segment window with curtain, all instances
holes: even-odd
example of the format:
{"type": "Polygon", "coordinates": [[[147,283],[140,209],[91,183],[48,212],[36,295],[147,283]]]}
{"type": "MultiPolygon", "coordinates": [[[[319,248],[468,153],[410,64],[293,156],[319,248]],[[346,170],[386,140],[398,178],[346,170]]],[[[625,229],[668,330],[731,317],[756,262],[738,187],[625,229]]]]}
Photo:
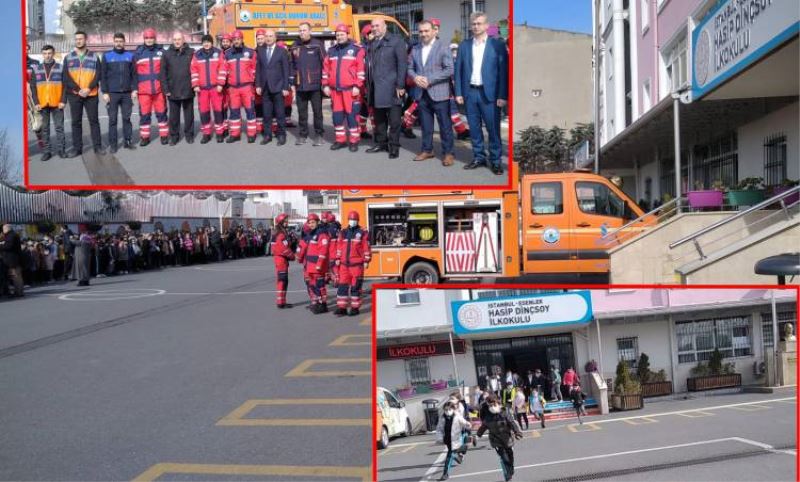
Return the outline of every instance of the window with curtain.
{"type": "Polygon", "coordinates": [[[406,372],[408,383],[411,385],[421,385],[430,383],[431,379],[430,375],[429,362],[428,358],[416,358],[405,360],[406,372]]]}
{"type": "Polygon", "coordinates": [[[617,338],[618,360],[622,361],[623,359],[628,365],[630,369],[635,369],[637,365],[639,356],[638,347],[638,337],[617,338]]]}
{"type": "Polygon", "coordinates": [[[717,348],[724,358],[752,356],[752,328],[750,316],[741,316],[683,322],[676,322],[676,333],[679,363],[689,363],[709,360],[713,351],[717,348]]]}

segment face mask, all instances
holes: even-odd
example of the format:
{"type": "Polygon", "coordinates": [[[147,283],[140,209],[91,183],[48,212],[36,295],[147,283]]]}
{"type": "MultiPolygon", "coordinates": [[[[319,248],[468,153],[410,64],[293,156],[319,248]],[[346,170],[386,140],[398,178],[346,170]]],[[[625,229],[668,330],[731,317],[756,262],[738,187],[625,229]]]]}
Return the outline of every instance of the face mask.
{"type": "Polygon", "coordinates": [[[350,227],[356,227],[358,225],[358,221],[354,220],[349,220],[348,224],[349,224],[350,227]]]}
{"type": "Polygon", "coordinates": [[[494,414],[499,414],[501,411],[501,407],[497,405],[493,405],[489,407],[490,412],[494,414]]]}
{"type": "Polygon", "coordinates": [[[451,409],[449,409],[444,412],[446,416],[450,417],[454,415],[454,411],[451,409]]]}

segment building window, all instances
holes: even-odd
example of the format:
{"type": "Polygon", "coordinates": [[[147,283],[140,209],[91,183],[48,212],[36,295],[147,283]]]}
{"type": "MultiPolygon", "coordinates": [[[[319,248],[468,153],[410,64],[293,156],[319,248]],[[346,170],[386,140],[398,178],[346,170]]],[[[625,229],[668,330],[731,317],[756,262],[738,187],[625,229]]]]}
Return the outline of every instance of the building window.
{"type": "Polygon", "coordinates": [[[779,133],[767,137],[764,142],[764,183],[766,187],[772,187],[780,185],[787,176],[787,144],[785,134],[779,133]]]}
{"type": "Polygon", "coordinates": [[[431,380],[429,365],[429,359],[425,358],[405,359],[406,374],[409,385],[418,385],[429,384],[431,380]]]}
{"type": "Polygon", "coordinates": [[[531,205],[533,214],[563,214],[563,201],[562,186],[561,182],[548,182],[546,183],[532,183],[531,188],[531,205]]]}
{"type": "MultiPolygon", "coordinates": [[[[467,38],[471,37],[471,33],[470,16],[473,12],[472,7],[472,0],[462,0],[461,5],[461,28],[462,38],[467,38]]],[[[486,4],[485,0],[475,0],[475,11],[486,12],[486,4]]]]}
{"type": "Polygon", "coordinates": [[[732,187],[738,183],[738,135],[733,131],[704,145],[697,145],[694,149],[693,177],[695,185],[691,187],[696,190],[705,189],[711,189],[714,182],[721,181],[724,186],[732,187]]]}
{"type": "Polygon", "coordinates": [[[640,0],[641,24],[641,30],[643,34],[649,29],[650,12],[649,8],[651,0],[640,0]]]}
{"type": "Polygon", "coordinates": [[[397,306],[420,305],[420,299],[419,290],[397,290],[397,306]]]}
{"type": "MultiPolygon", "coordinates": [[[[772,327],[772,312],[761,313],[762,325],[762,338],[764,348],[772,348],[774,345],[772,327]]],[[[777,313],[778,317],[778,329],[779,341],[783,341],[784,326],[788,323],[797,323],[797,313],[794,311],[783,311],[777,313]]]]}
{"type": "Polygon", "coordinates": [[[662,55],[666,66],[666,80],[668,84],[668,92],[672,92],[681,88],[688,83],[687,43],[685,38],[680,41],[672,48],[662,55]]]}
{"type": "Polygon", "coordinates": [[[618,338],[617,340],[618,361],[625,361],[632,370],[636,368],[639,356],[638,349],[638,337],[628,337],[626,338],[618,338]]]}
{"type": "Polygon", "coordinates": [[[752,355],[751,331],[751,324],[750,317],[741,316],[676,323],[676,332],[679,363],[691,363],[699,361],[707,362],[714,350],[718,349],[724,358],[744,357],[752,355]]]}
{"type": "Polygon", "coordinates": [[[650,110],[652,106],[651,85],[650,78],[644,81],[642,88],[643,105],[643,109],[642,113],[646,112],[650,110]]]}

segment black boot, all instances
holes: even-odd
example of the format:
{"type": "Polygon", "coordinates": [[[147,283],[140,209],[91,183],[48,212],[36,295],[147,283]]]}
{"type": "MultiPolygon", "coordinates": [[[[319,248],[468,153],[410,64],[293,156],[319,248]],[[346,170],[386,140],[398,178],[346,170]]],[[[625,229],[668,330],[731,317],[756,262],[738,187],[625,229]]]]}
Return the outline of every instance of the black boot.
{"type": "Polygon", "coordinates": [[[48,152],[42,154],[41,159],[42,162],[45,162],[52,158],[52,154],[48,152]]]}
{"type": "Polygon", "coordinates": [[[168,137],[166,136],[160,138],[161,142],[162,145],[166,145],[170,142],[168,137]]]}
{"type": "Polygon", "coordinates": [[[347,144],[338,142],[334,142],[330,147],[330,150],[334,151],[337,150],[341,149],[347,146],[347,144]]]}
{"type": "Polygon", "coordinates": [[[222,143],[224,140],[224,134],[217,134],[216,137],[216,142],[218,143],[222,143]]]}
{"type": "Polygon", "coordinates": [[[136,148],[133,143],[130,139],[128,139],[124,141],[123,147],[128,150],[135,150],[136,148]]]}
{"type": "Polygon", "coordinates": [[[232,143],[239,142],[241,137],[239,136],[229,136],[227,140],[226,139],[226,143],[232,143]]]}
{"type": "Polygon", "coordinates": [[[150,139],[148,138],[141,138],[139,143],[140,147],[144,147],[148,145],[150,143],[150,139]]]}
{"type": "Polygon", "coordinates": [[[346,309],[338,307],[337,308],[333,313],[338,317],[341,317],[346,315],[347,313],[346,309]]]}
{"type": "Polygon", "coordinates": [[[356,316],[360,314],[359,308],[350,308],[348,312],[348,316],[356,316]]]}
{"type": "Polygon", "coordinates": [[[209,134],[203,134],[203,135],[200,142],[201,144],[205,144],[211,141],[211,135],[209,134]]]}
{"type": "Polygon", "coordinates": [[[321,308],[320,309],[320,313],[326,313],[329,311],[328,308],[327,304],[320,304],[321,308]]]}
{"type": "Polygon", "coordinates": [[[362,132],[360,135],[361,138],[364,139],[372,139],[372,135],[370,133],[366,132],[362,132]]]}
{"type": "Polygon", "coordinates": [[[249,143],[254,143],[256,141],[256,137],[254,136],[248,136],[247,141],[249,143]]]}
{"type": "Polygon", "coordinates": [[[349,151],[352,152],[358,152],[358,143],[353,143],[349,144],[349,151]]]}

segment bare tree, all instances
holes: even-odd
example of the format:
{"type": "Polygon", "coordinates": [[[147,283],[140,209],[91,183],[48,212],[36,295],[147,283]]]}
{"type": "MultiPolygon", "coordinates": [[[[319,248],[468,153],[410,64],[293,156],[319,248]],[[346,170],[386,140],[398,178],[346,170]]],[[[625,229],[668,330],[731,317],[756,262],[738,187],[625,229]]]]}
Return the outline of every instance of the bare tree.
{"type": "Polygon", "coordinates": [[[0,182],[13,186],[22,183],[22,165],[21,161],[17,156],[12,147],[9,141],[8,129],[3,127],[0,131],[0,182]]]}

